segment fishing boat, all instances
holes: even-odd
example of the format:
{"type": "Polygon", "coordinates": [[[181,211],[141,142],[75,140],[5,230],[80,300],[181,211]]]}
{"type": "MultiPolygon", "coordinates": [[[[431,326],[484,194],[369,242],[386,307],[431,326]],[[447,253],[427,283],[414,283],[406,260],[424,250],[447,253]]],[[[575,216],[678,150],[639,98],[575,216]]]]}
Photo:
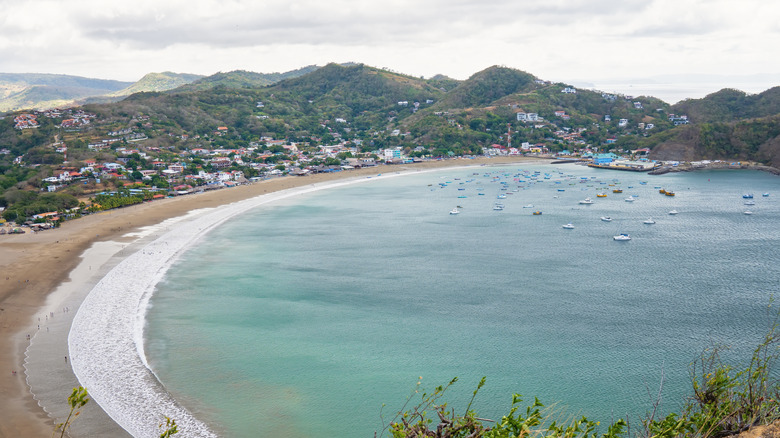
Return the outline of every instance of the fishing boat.
{"type": "Polygon", "coordinates": [[[533,215],[542,215],[542,212],[540,211],[535,211],[534,210],[533,215]]]}
{"type": "Polygon", "coordinates": [[[569,223],[564,225],[563,224],[562,228],[567,229],[574,229],[574,225],[571,223],[569,223]]]}
{"type": "Polygon", "coordinates": [[[745,199],[751,199],[753,198],[753,194],[752,193],[748,193],[741,196],[745,199]]]}
{"type": "Polygon", "coordinates": [[[631,240],[630,234],[622,233],[620,235],[614,236],[613,237],[614,240],[617,241],[627,241],[631,240]]]}
{"type": "Polygon", "coordinates": [[[615,189],[614,188],[613,193],[621,193],[623,192],[622,189],[615,189]]]}
{"type": "Polygon", "coordinates": [[[605,193],[598,193],[597,196],[598,197],[600,198],[607,197],[607,194],[605,193]]]}
{"type": "Polygon", "coordinates": [[[665,189],[661,188],[660,190],[659,188],[659,193],[661,194],[665,194],[668,192],[665,189]]]}
{"type": "Polygon", "coordinates": [[[767,192],[765,193],[763,193],[762,196],[764,197],[768,197],[771,195],[767,192]]]}
{"type": "Polygon", "coordinates": [[[672,197],[676,195],[675,194],[673,191],[666,191],[665,195],[668,196],[672,197]]]}

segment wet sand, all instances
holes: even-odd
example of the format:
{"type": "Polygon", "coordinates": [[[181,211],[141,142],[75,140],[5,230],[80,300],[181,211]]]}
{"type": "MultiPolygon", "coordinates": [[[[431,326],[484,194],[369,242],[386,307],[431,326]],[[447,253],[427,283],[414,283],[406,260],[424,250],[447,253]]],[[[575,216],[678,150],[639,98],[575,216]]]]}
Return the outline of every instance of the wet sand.
{"type": "MultiPolygon", "coordinates": [[[[150,228],[198,209],[212,208],[276,191],[347,178],[361,178],[383,173],[416,171],[445,167],[509,164],[524,161],[546,163],[550,161],[516,157],[460,159],[393,166],[385,166],[301,177],[284,177],[243,186],[161,200],[92,215],[65,223],[59,229],[27,234],[0,236],[0,371],[6,377],[0,377],[0,412],[4,413],[0,426],[0,437],[50,436],[57,416],[67,415],[66,398],[77,382],[66,361],[69,322],[86,293],[117,260],[155,232],[150,228]],[[25,353],[28,349],[32,354],[26,365],[34,378],[30,381],[40,396],[50,400],[61,394],[61,405],[46,403],[48,414],[32,396],[24,370],[25,353]],[[36,348],[29,348],[32,341],[36,348]],[[44,389],[48,394],[40,394],[44,389]]],[[[95,403],[88,403],[73,429],[75,436],[117,436],[122,433],[95,403]]]]}

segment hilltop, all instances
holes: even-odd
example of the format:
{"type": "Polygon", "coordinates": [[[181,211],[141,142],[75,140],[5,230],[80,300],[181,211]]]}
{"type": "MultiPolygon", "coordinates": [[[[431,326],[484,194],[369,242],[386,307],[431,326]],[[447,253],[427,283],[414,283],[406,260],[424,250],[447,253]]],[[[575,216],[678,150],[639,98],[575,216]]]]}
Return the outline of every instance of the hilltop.
{"type": "Polygon", "coordinates": [[[116,102],[132,94],[148,92],[164,92],[176,89],[183,91],[207,90],[216,87],[260,87],[270,85],[285,79],[297,77],[311,72],[319,68],[314,65],[283,73],[257,73],[245,71],[221,72],[208,77],[192,74],[167,72],[149,73],[136,82],[122,82],[63,75],[39,74],[0,74],[0,112],[13,111],[28,109],[44,109],[61,108],[94,103],[107,103],[116,102]]]}

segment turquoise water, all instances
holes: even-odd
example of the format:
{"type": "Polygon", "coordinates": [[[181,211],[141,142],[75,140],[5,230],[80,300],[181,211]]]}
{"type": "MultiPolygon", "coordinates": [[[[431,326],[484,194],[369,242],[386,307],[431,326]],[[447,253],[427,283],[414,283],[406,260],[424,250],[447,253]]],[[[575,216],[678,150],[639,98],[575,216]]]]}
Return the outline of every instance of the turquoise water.
{"type": "Polygon", "coordinates": [[[653,176],[591,169],[573,165],[471,168],[402,176],[309,194],[239,216],[212,233],[180,259],[160,285],[148,314],[147,353],[156,374],[176,398],[225,436],[324,437],[368,437],[401,407],[420,376],[427,391],[458,376],[448,401],[462,410],[482,375],[488,381],[473,405],[482,417],[497,418],[507,412],[513,392],[555,403],[569,414],[584,414],[601,421],[628,414],[634,420],[648,409],[664,374],[664,410],[676,409],[688,389],[688,364],[705,348],[720,343],[731,347],[726,357],[744,357],[760,340],[768,325],[767,305],[780,277],[780,178],[758,172],[726,171],[653,176]],[[745,207],[742,193],[753,192],[756,205],[745,207]],[[633,236],[630,242],[614,242],[612,236],[622,232],[633,236]],[[663,197],[655,186],[675,190],[677,197],[663,197]],[[578,204],[585,196],[594,199],[593,205],[578,204]],[[505,210],[493,211],[494,202],[503,202],[505,210]],[[458,216],[447,213],[461,205],[458,216]],[[571,221],[574,230],[560,228],[571,221]],[[642,224],[651,216],[655,225],[642,224]]]}

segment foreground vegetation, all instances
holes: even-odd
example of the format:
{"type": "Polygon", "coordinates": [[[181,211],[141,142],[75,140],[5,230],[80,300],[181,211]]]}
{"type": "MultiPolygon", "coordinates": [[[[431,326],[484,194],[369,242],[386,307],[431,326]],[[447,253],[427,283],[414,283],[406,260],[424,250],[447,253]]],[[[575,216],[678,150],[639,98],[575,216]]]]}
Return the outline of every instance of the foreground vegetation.
{"type": "Polygon", "coordinates": [[[780,418],[780,383],[772,368],[780,355],[780,347],[776,321],[759,346],[754,350],[749,364],[745,368],[737,369],[721,361],[718,347],[705,351],[690,367],[693,393],[685,403],[681,411],[662,416],[659,411],[660,399],[655,402],[651,411],[640,422],[640,426],[632,428],[628,420],[619,419],[604,427],[598,422],[584,417],[556,422],[561,414],[547,408],[537,399],[523,410],[521,394],[513,394],[510,412],[497,421],[480,418],[471,408],[471,403],[485,383],[484,377],[461,415],[442,401],[447,390],[456,382],[457,378],[429,393],[421,392],[419,382],[404,406],[378,436],[383,436],[387,433],[394,438],[438,437],[443,438],[512,438],[516,437],[617,438],[637,437],[672,438],[691,437],[712,438],[736,435],[754,426],[771,424],[780,418]],[[419,402],[408,410],[407,406],[418,397],[419,402]]]}

